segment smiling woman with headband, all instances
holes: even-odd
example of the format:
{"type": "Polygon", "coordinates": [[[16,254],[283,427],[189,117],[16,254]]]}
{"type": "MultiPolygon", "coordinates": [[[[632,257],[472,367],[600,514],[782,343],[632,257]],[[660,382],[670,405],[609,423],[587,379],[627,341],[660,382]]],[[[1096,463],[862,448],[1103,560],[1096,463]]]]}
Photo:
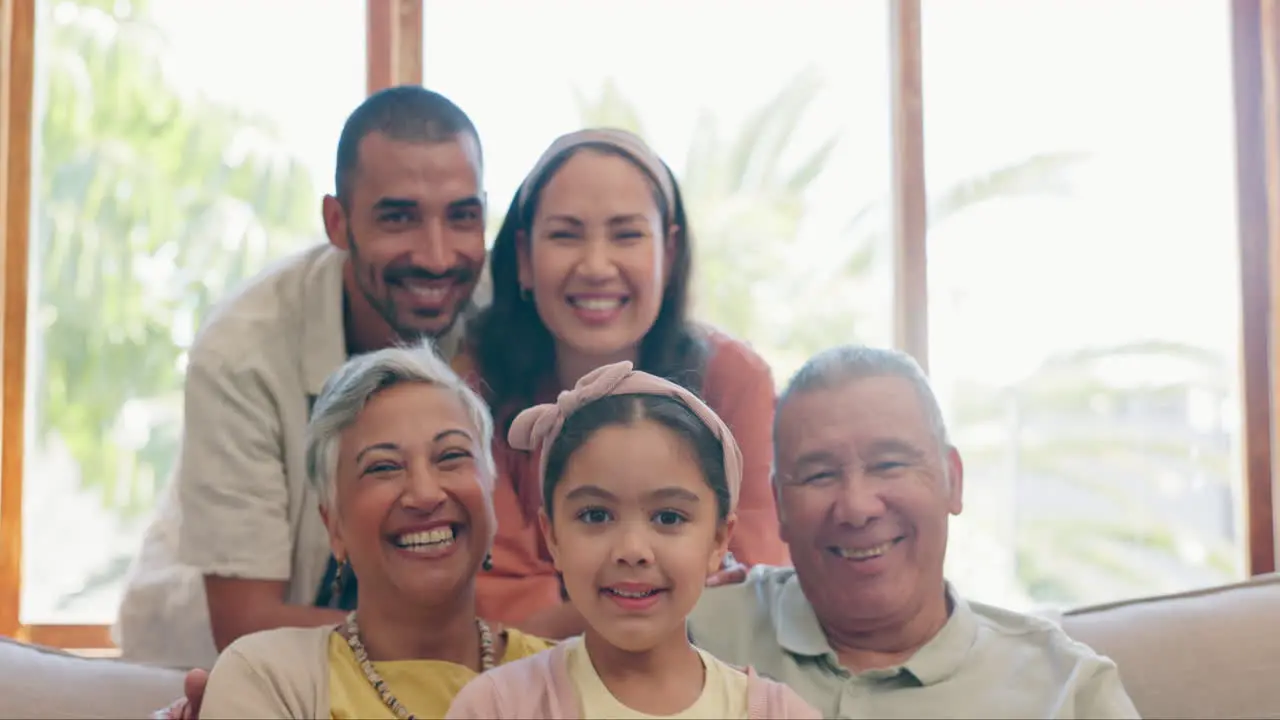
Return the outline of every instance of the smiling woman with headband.
{"type": "Polygon", "coordinates": [[[534,523],[542,501],[538,488],[537,458],[504,447],[503,432],[521,410],[552,399],[597,367],[628,360],[641,370],[679,384],[699,395],[723,418],[744,447],[742,498],[738,514],[739,532],[729,548],[742,564],[789,564],[786,548],[780,541],[770,481],[774,387],[767,364],[743,342],[687,318],[693,250],[688,221],[677,181],[663,161],[637,136],[617,129],[589,129],[559,137],[543,154],[515,194],[490,256],[494,301],[469,327],[466,357],[474,363],[472,378],[493,409],[498,439],[496,454],[500,478],[494,497],[500,523],[491,566],[479,579],[479,605],[485,614],[552,637],[573,633],[578,628],[559,625],[560,583],[534,523]]]}

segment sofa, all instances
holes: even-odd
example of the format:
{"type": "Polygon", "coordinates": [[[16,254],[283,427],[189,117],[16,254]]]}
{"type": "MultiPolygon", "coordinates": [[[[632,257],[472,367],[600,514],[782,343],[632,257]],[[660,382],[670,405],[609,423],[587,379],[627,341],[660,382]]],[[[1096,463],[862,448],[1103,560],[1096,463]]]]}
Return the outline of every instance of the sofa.
{"type": "MultiPolygon", "coordinates": [[[[1144,718],[1280,718],[1280,573],[1232,585],[1077,609],[1063,614],[1060,621],[1069,634],[1117,661],[1125,685],[1144,718]]],[[[0,642],[0,718],[142,718],[167,704],[182,693],[183,672],[107,659],[84,658],[56,650],[5,641],[0,642]]]]}

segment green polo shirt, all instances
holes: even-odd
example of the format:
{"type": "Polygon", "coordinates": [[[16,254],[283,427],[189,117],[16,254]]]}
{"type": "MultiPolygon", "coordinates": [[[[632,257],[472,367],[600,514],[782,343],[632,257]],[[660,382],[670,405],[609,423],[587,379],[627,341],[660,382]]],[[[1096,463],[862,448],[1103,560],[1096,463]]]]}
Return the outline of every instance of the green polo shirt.
{"type": "Polygon", "coordinates": [[[794,568],[755,566],[744,583],[706,590],[688,621],[694,643],[729,663],[752,666],[758,672],[788,685],[828,718],[1136,718],[1140,716],[1122,686],[1115,663],[1070,638],[1051,621],[963,600],[948,586],[954,612],[942,630],[902,666],[853,674],[841,666],[799,584],[794,568]]]}

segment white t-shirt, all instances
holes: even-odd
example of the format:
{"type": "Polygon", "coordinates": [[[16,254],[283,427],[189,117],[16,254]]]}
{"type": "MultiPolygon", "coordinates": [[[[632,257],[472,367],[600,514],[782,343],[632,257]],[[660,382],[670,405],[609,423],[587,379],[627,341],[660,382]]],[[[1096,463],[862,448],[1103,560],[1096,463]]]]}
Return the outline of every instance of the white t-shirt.
{"type": "Polygon", "coordinates": [[[624,720],[700,720],[704,719],[745,720],[748,716],[748,677],[746,673],[727,664],[701,649],[697,649],[704,666],[704,684],[702,692],[692,705],[673,715],[658,716],[640,712],[624,704],[612,694],[597,671],[584,642],[581,636],[565,641],[568,645],[567,668],[582,707],[582,717],[624,720]]]}
{"type": "MultiPolygon", "coordinates": [[[[310,407],[328,377],[346,361],[342,273],[346,253],[324,243],[284,259],[255,278],[211,312],[190,350],[185,387],[183,441],[174,476],[165,492],[129,576],[114,635],[125,659],[177,667],[211,667],[216,658],[202,578],[205,574],[288,582],[287,603],[312,605],[330,557],[327,535],[318,511],[318,498],[306,477],[304,443],[310,407]]],[[[451,358],[461,341],[463,321],[440,341],[441,354],[451,358]]]]}

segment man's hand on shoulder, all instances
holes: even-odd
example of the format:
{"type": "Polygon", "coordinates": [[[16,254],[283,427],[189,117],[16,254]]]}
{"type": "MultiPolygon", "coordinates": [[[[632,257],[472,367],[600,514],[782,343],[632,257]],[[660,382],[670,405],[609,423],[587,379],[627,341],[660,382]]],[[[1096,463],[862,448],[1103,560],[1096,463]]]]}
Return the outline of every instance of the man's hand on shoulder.
{"type": "Polygon", "coordinates": [[[738,584],[744,582],[747,576],[748,568],[735,560],[730,552],[726,557],[726,561],[721,570],[709,576],[706,583],[706,587],[716,587],[726,585],[738,584]]]}
{"type": "Polygon", "coordinates": [[[200,708],[209,676],[207,671],[196,669],[189,672],[184,679],[184,691],[185,697],[179,699],[166,708],[154,714],[153,718],[161,720],[198,720],[200,708]]]}

